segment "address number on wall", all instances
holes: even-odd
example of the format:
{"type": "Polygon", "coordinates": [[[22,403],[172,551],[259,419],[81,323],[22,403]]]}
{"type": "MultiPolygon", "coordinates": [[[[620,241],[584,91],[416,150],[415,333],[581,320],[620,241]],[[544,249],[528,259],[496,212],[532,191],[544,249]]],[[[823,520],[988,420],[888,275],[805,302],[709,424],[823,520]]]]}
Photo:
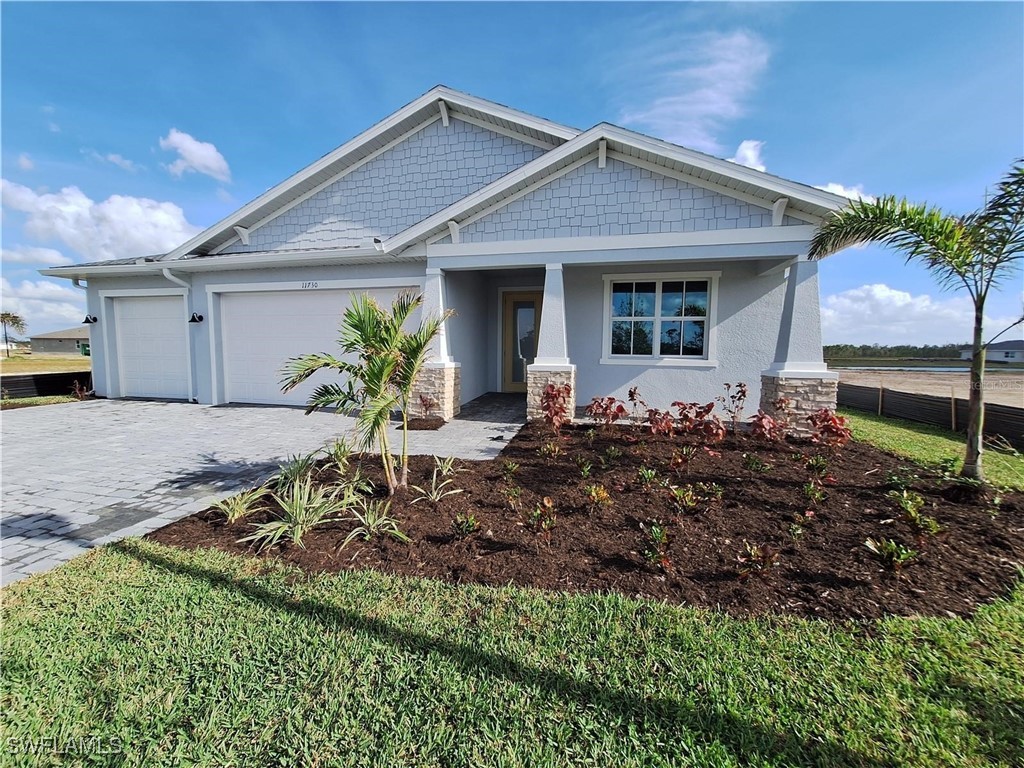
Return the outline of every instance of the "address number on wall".
{"type": "Polygon", "coordinates": [[[319,287],[319,283],[316,281],[301,282],[301,289],[315,289],[319,287]]]}

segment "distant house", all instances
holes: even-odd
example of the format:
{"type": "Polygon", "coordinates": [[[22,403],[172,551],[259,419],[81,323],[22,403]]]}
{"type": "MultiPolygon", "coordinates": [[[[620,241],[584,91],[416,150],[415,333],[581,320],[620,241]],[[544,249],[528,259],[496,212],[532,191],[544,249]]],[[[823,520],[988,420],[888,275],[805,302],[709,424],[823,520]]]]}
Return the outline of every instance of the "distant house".
{"type": "Polygon", "coordinates": [[[30,338],[32,354],[53,354],[74,355],[89,354],[89,325],[82,325],[71,328],[33,336],[30,338]]]}
{"type": "MultiPolygon", "coordinates": [[[[986,358],[988,362],[1024,362],[1024,340],[1010,340],[992,344],[988,348],[986,358]]],[[[961,348],[961,360],[972,360],[972,351],[970,347],[961,348]]]]}

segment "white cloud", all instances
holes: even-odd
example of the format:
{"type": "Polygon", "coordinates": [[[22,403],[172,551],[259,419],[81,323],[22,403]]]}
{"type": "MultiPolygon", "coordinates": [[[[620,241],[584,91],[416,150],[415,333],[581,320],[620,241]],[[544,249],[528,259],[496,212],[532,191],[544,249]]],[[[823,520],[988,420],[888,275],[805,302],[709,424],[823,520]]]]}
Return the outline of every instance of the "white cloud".
{"type": "Polygon", "coordinates": [[[754,140],[744,140],[739,145],[733,157],[727,159],[728,161],[763,172],[767,169],[760,154],[766,142],[754,140]]]}
{"type": "Polygon", "coordinates": [[[19,156],[17,161],[19,169],[26,171],[30,171],[34,169],[34,163],[28,154],[23,152],[19,156]]]}
{"type": "Polygon", "coordinates": [[[869,194],[865,193],[862,185],[856,185],[848,188],[840,183],[830,182],[824,185],[816,185],[815,188],[855,200],[864,200],[868,202],[873,202],[877,199],[869,194]]]}
{"type": "Polygon", "coordinates": [[[709,33],[662,37],[658,48],[638,55],[644,69],[632,75],[636,90],[646,103],[629,107],[622,112],[620,119],[624,124],[644,129],[659,137],[690,148],[719,155],[725,152],[717,137],[724,124],[745,114],[745,106],[769,60],[769,46],[760,36],[742,29],[729,33],[709,33]]]}
{"type": "Polygon", "coordinates": [[[220,201],[225,203],[232,204],[236,202],[234,196],[228,191],[222,187],[218,187],[216,193],[217,197],[220,201]]]}
{"type": "Polygon", "coordinates": [[[27,214],[24,233],[41,241],[60,240],[88,260],[142,256],[169,251],[198,233],[200,228],[188,222],[181,208],[173,203],[119,195],[114,195],[101,202],[95,202],[74,186],[64,188],[57,193],[40,194],[22,185],[3,179],[0,183],[3,207],[27,214]]]}
{"type": "Polygon", "coordinates": [[[3,311],[15,313],[22,316],[29,328],[29,334],[36,332],[43,328],[53,329],[69,325],[80,323],[85,313],[85,296],[84,292],[48,281],[23,281],[17,286],[12,285],[6,278],[0,278],[0,291],[3,311]]]}
{"type": "Polygon", "coordinates": [[[18,245],[10,249],[4,248],[0,250],[0,255],[4,264],[25,264],[43,266],[58,266],[72,264],[72,260],[57,250],[50,248],[35,247],[18,245]]]}
{"type": "MultiPolygon", "coordinates": [[[[848,343],[855,344],[942,344],[963,342],[971,337],[973,325],[973,303],[964,295],[939,300],[926,294],[916,295],[881,284],[870,284],[824,297],[821,308],[823,343],[828,344],[848,343]]],[[[1013,322],[1016,318],[1008,317],[985,317],[986,328],[999,330],[1013,322]]]]}
{"type": "Polygon", "coordinates": [[[61,129],[59,125],[52,121],[48,121],[48,130],[53,133],[60,133],[61,129]]]}
{"type": "Polygon", "coordinates": [[[200,141],[188,134],[172,128],[167,136],[160,139],[160,148],[166,150],[175,150],[180,157],[166,168],[175,177],[180,177],[187,172],[196,172],[207,175],[222,182],[230,182],[231,174],[227,161],[212,143],[200,141]]]}
{"type": "Polygon", "coordinates": [[[102,154],[94,150],[81,150],[90,158],[98,161],[112,164],[128,172],[134,173],[143,167],[117,153],[102,154]]]}

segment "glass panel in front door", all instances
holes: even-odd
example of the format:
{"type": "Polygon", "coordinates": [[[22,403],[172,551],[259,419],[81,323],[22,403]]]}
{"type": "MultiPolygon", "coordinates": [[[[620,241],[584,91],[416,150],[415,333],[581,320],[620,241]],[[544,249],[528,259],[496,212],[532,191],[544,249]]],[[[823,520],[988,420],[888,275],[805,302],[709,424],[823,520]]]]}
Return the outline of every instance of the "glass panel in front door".
{"type": "Polygon", "coordinates": [[[513,338],[512,383],[526,383],[526,367],[534,362],[536,350],[536,308],[534,300],[527,300],[513,302],[513,338]]]}

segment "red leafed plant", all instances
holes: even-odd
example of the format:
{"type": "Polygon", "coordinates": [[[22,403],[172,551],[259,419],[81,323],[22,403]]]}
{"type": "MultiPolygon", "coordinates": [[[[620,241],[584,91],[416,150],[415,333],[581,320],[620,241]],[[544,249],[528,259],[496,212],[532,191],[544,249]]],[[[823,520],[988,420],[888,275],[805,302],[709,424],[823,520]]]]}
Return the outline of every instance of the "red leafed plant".
{"type": "Polygon", "coordinates": [[[628,415],[624,403],[611,396],[603,398],[594,397],[592,401],[586,408],[586,414],[591,417],[601,421],[605,426],[609,426],[619,419],[624,418],[628,415]]]}
{"type": "Polygon", "coordinates": [[[568,400],[571,395],[572,390],[569,384],[560,385],[548,384],[543,391],[541,397],[541,409],[545,423],[549,425],[556,434],[560,433],[561,428],[568,420],[568,400]]]}
{"type": "Polygon", "coordinates": [[[670,411],[663,411],[656,409],[649,409],[647,412],[647,420],[651,433],[655,435],[672,435],[675,428],[675,420],[670,411]]]}
{"type": "Polygon", "coordinates": [[[838,415],[830,409],[824,408],[807,417],[814,430],[811,436],[811,441],[832,450],[837,450],[847,444],[852,438],[852,434],[847,424],[846,418],[838,415]]]}
{"type": "Polygon", "coordinates": [[[751,418],[752,426],[751,432],[754,437],[769,442],[782,442],[787,435],[785,422],[776,419],[759,409],[757,415],[751,418]]]}
{"type": "Polygon", "coordinates": [[[709,443],[718,443],[726,438],[726,428],[722,421],[712,413],[715,407],[715,402],[711,402],[703,404],[676,401],[672,403],[673,407],[677,408],[679,416],[679,426],[685,431],[699,436],[709,443]]]}

